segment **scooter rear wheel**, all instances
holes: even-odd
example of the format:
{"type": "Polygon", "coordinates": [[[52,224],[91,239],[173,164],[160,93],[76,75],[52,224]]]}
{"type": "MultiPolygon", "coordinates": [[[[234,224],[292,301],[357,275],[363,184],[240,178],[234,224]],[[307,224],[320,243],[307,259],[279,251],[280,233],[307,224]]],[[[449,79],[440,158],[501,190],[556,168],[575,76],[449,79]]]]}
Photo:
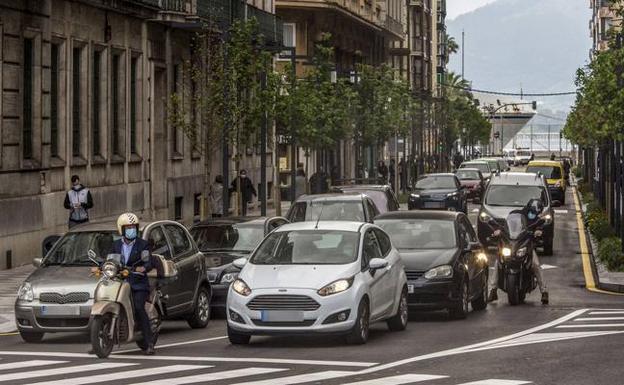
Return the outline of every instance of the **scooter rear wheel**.
{"type": "Polygon", "coordinates": [[[109,313],[94,318],[90,330],[90,338],[93,352],[100,358],[107,358],[112,351],[114,345],[114,341],[109,334],[112,324],[112,315],[109,313]]]}

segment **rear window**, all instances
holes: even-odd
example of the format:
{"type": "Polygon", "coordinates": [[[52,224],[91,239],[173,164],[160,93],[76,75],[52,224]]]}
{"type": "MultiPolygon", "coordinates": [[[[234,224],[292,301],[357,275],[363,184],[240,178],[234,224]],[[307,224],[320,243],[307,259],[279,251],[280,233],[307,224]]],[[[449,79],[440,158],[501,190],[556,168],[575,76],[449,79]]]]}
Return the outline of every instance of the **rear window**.
{"type": "Polygon", "coordinates": [[[415,186],[418,189],[452,189],[457,188],[455,177],[451,176],[430,176],[428,177],[424,177],[418,180],[415,186]]]}
{"type": "Polygon", "coordinates": [[[479,174],[479,172],[474,170],[460,170],[456,172],[456,176],[461,180],[478,180],[480,179],[479,174]]]}
{"type": "Polygon", "coordinates": [[[545,178],[550,179],[561,179],[562,177],[561,168],[556,166],[529,166],[526,171],[530,173],[541,173],[545,178]]]}
{"type": "Polygon", "coordinates": [[[488,190],[486,198],[486,204],[493,206],[522,207],[526,205],[531,199],[540,199],[544,204],[548,204],[546,193],[544,188],[539,186],[528,186],[506,185],[492,185],[488,190]]]}
{"type": "Polygon", "coordinates": [[[361,200],[347,201],[311,201],[305,213],[305,221],[315,221],[319,220],[332,221],[349,221],[364,222],[365,220],[364,208],[361,200]]]}
{"type": "Polygon", "coordinates": [[[485,163],[465,163],[460,166],[460,168],[473,168],[478,169],[483,173],[490,173],[490,167],[485,163]]]}

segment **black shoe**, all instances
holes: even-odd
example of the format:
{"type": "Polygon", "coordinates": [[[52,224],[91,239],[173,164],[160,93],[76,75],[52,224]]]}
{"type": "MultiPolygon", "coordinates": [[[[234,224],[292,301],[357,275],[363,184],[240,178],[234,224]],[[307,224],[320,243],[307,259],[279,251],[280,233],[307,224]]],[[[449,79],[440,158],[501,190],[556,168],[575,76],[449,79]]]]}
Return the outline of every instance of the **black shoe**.
{"type": "Polygon", "coordinates": [[[548,292],[547,292],[542,293],[541,303],[545,305],[549,303],[549,296],[548,292]]]}
{"type": "Polygon", "coordinates": [[[496,289],[492,289],[490,292],[488,299],[488,302],[493,302],[498,300],[498,296],[497,294],[498,290],[496,289]]]}
{"type": "Polygon", "coordinates": [[[144,355],[153,355],[155,354],[155,350],[153,345],[151,343],[145,351],[144,349],[144,355]]]}

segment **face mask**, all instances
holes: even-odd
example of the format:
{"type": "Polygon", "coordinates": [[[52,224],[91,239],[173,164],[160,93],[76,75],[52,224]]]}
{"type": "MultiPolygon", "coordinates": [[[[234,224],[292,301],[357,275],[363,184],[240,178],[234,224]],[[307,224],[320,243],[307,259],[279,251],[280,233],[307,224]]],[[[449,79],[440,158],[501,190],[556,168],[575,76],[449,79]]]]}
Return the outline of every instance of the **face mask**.
{"type": "Polygon", "coordinates": [[[533,220],[535,219],[537,215],[535,213],[529,212],[528,215],[528,219],[533,220]]]}
{"type": "Polygon", "coordinates": [[[241,174],[241,178],[245,178],[248,176],[245,174],[241,174]]]}
{"type": "Polygon", "coordinates": [[[81,185],[79,183],[73,186],[74,191],[75,190],[76,190],[80,189],[81,185]]]}
{"type": "Polygon", "coordinates": [[[137,231],[136,227],[131,227],[124,229],[124,237],[129,240],[134,240],[137,236],[137,231]]]}

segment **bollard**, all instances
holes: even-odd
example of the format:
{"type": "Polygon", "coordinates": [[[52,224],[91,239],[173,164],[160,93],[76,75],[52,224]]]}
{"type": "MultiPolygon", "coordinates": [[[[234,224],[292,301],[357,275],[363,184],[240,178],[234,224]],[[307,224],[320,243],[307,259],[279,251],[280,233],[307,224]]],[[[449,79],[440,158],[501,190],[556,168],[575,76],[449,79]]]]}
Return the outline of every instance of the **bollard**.
{"type": "Polygon", "coordinates": [[[12,269],[12,250],[7,250],[6,255],[6,269],[12,269]]]}

